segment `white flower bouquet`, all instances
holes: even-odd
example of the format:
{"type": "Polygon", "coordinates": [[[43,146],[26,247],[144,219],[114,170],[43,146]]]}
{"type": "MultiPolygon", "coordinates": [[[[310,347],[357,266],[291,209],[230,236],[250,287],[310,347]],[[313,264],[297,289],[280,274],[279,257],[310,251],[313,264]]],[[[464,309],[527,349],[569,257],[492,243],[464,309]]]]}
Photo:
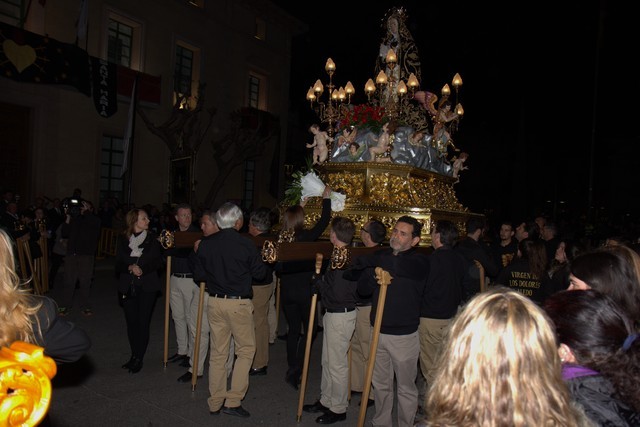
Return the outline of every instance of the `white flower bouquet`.
{"type": "MultiPolygon", "coordinates": [[[[305,173],[299,171],[292,174],[294,180],[290,187],[285,192],[285,200],[290,204],[297,204],[310,197],[315,197],[322,196],[325,188],[325,185],[315,172],[312,170],[305,173]]],[[[344,210],[346,195],[338,192],[332,191],[330,195],[332,211],[339,212],[344,210]]]]}

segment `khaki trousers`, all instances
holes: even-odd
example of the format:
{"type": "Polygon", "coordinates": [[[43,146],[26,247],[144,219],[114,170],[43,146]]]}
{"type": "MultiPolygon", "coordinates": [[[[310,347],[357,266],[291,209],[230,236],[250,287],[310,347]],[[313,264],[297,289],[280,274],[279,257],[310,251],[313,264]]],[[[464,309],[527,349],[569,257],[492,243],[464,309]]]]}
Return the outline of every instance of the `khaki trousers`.
{"type": "Polygon", "coordinates": [[[210,396],[208,400],[209,410],[215,412],[223,406],[232,407],[240,406],[248,388],[249,378],[249,372],[255,353],[255,332],[253,318],[253,305],[251,299],[231,299],[217,298],[210,296],[208,300],[208,308],[207,312],[211,335],[210,344],[209,387],[210,396]],[[236,360],[233,368],[230,388],[227,390],[227,378],[225,365],[229,355],[229,349],[232,337],[234,341],[236,360]]]}
{"type": "MultiPolygon", "coordinates": [[[[370,345],[372,330],[370,319],[371,305],[367,306],[356,306],[356,324],[354,333],[351,342],[351,365],[350,369],[351,387],[351,391],[362,392],[364,389],[364,382],[367,364],[369,359],[370,345]]],[[[372,392],[369,398],[373,398],[372,392]]]]}
{"type": "Polygon", "coordinates": [[[275,287],[274,283],[267,285],[252,286],[253,294],[252,298],[254,309],[253,313],[255,328],[255,336],[256,350],[252,368],[257,369],[268,366],[269,358],[269,347],[270,329],[268,320],[269,308],[269,303],[275,287]]]}
{"type": "Polygon", "coordinates": [[[438,357],[441,351],[451,323],[452,319],[434,319],[421,317],[419,326],[420,344],[420,367],[426,381],[427,390],[433,383],[436,372],[436,365],[438,357]]]}

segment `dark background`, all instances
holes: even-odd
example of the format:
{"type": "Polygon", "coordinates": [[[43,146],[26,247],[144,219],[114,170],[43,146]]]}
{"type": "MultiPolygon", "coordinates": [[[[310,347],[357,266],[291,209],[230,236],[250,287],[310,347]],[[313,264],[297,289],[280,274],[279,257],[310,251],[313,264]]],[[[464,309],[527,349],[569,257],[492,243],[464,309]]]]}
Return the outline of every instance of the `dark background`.
{"type": "Polygon", "coordinates": [[[506,6],[490,5],[486,2],[429,2],[425,1],[373,2],[359,7],[349,2],[327,1],[317,3],[275,2],[308,25],[310,31],[294,40],[291,90],[292,128],[287,161],[297,169],[305,164],[305,142],[312,140],[306,129],[317,120],[305,99],[308,88],[319,78],[325,83],[329,80],[323,66],[329,56],[336,64],[335,83],[339,86],[350,80],[356,88],[355,105],[366,101],[363,89],[366,79],[371,78],[383,34],[382,20],[390,7],[404,7],[408,14],[407,24],[418,46],[422,67],[421,89],[437,93],[458,71],[464,79],[459,98],[466,112],[454,139],[458,147],[471,154],[456,190],[459,200],[473,212],[484,213],[495,219],[507,218],[515,220],[541,213],[560,220],[575,223],[579,221],[629,223],[638,217],[640,202],[637,177],[639,147],[636,101],[640,92],[638,80],[638,54],[639,28],[627,6],[614,1],[514,2],[506,6]]]}

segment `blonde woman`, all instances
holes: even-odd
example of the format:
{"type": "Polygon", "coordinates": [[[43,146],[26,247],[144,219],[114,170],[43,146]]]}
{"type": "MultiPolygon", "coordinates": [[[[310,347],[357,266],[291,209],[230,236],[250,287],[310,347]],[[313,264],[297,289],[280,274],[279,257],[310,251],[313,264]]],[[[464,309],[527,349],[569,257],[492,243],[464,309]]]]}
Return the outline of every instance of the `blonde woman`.
{"type": "Polygon", "coordinates": [[[8,347],[15,341],[22,341],[43,347],[46,355],[52,358],[58,363],[75,362],[91,347],[90,339],[84,331],[78,328],[72,323],[58,317],[56,303],[50,298],[31,294],[28,289],[21,284],[15,268],[15,257],[12,239],[4,230],[0,228],[0,347],[8,347]]]}
{"type": "Polygon", "coordinates": [[[439,369],[426,402],[427,423],[431,426],[503,426],[507,427],[542,426],[592,426],[586,416],[572,405],[570,395],[561,375],[561,363],[557,348],[553,327],[541,308],[529,299],[514,291],[501,287],[497,287],[487,292],[479,294],[468,303],[452,325],[449,337],[439,361],[439,369]]]}

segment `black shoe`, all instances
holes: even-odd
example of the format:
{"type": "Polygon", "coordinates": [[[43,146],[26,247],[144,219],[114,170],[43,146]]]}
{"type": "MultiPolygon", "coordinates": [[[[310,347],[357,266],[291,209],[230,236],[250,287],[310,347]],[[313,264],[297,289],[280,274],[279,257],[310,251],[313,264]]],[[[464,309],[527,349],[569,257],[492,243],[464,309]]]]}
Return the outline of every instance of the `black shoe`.
{"type": "Polygon", "coordinates": [[[187,368],[191,367],[190,359],[189,357],[185,357],[180,363],[179,366],[187,368]]]}
{"type": "MultiPolygon", "coordinates": [[[[179,377],[178,377],[177,381],[182,383],[186,383],[191,382],[192,378],[192,372],[187,372],[179,377]]],[[[197,378],[203,378],[203,375],[198,375],[197,378]]]]}
{"type": "Polygon", "coordinates": [[[346,413],[338,414],[333,412],[329,410],[329,411],[322,415],[316,419],[316,422],[320,424],[332,424],[337,422],[346,420],[346,413]]]}
{"type": "Polygon", "coordinates": [[[124,369],[130,369],[130,367],[133,363],[135,359],[133,356],[129,359],[130,360],[121,366],[124,369]]]}
{"type": "MultiPolygon", "coordinates": [[[[368,408],[374,405],[374,400],[370,399],[368,399],[367,406],[368,408]]],[[[359,404],[360,407],[362,402],[362,401],[360,401],[359,404]]]]}
{"type": "Polygon", "coordinates": [[[210,411],[210,415],[219,415],[221,412],[221,410],[219,409],[216,411],[210,411]]]}
{"type": "Polygon", "coordinates": [[[301,380],[301,371],[297,368],[289,368],[289,369],[286,374],[285,378],[285,382],[286,382],[290,385],[297,391],[301,380]]]}
{"type": "Polygon", "coordinates": [[[175,362],[180,362],[185,359],[189,360],[188,359],[188,357],[189,356],[176,353],[172,356],[168,358],[168,362],[174,363],[175,362]]]}
{"type": "Polygon", "coordinates": [[[246,418],[250,417],[250,413],[240,406],[236,407],[223,407],[222,409],[222,413],[229,415],[237,416],[239,417],[246,418]]]}
{"type": "Polygon", "coordinates": [[[254,376],[262,376],[267,375],[267,366],[265,366],[261,368],[251,368],[249,372],[249,375],[254,376]]]}
{"type": "Polygon", "coordinates": [[[143,365],[143,363],[141,359],[134,358],[134,359],[130,366],[129,367],[129,373],[137,373],[142,369],[143,365]]]}
{"type": "Polygon", "coordinates": [[[330,412],[329,408],[325,407],[319,400],[312,404],[308,404],[303,406],[303,411],[311,413],[317,413],[321,412],[325,413],[330,412]]]}

